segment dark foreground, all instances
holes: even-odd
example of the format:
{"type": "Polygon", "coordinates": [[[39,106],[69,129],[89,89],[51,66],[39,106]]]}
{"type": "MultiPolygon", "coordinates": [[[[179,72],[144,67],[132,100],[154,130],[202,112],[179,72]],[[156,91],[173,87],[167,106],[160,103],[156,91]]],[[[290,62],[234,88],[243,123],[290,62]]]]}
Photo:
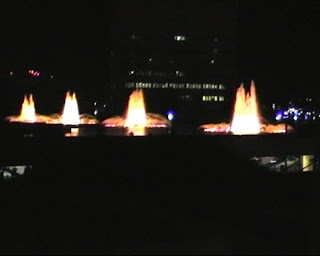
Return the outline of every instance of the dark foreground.
{"type": "Polygon", "coordinates": [[[10,147],[8,138],[2,138],[1,161],[11,165],[15,161],[33,165],[33,170],[18,178],[4,181],[0,185],[1,210],[0,215],[0,254],[7,254],[269,254],[320,254],[320,199],[320,178],[317,172],[309,173],[273,174],[254,166],[250,162],[220,145],[196,136],[167,137],[127,137],[75,139],[43,139],[36,142],[29,140],[13,140],[10,147]]]}

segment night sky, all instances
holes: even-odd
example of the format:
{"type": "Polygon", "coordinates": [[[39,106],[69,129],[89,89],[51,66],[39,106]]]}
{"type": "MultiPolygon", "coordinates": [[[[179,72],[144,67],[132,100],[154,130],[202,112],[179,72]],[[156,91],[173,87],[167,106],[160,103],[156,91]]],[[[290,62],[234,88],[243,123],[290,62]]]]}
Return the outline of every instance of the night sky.
{"type": "MultiPolygon", "coordinates": [[[[46,71],[54,74],[68,85],[88,91],[107,85],[108,67],[106,58],[110,41],[108,37],[110,10],[109,6],[113,2],[87,1],[33,1],[15,2],[11,1],[3,4],[0,10],[0,19],[1,41],[0,62],[1,74],[11,70],[29,67],[46,71]]],[[[317,25],[320,19],[320,1],[301,1],[297,3],[288,0],[278,1],[251,1],[239,0],[239,27],[237,36],[239,68],[239,81],[247,82],[253,79],[256,83],[260,99],[267,102],[279,100],[302,95],[313,95],[320,81],[319,73],[317,69],[319,56],[319,42],[317,25]]],[[[194,5],[204,4],[200,1],[194,1],[194,5]]],[[[145,11],[142,3],[141,10],[145,11]]],[[[173,7],[178,8],[179,4],[173,7]]]]}
{"type": "Polygon", "coordinates": [[[255,79],[260,97],[267,96],[264,98],[271,101],[273,100],[290,99],[299,96],[312,96],[316,91],[320,81],[319,72],[317,72],[317,63],[320,58],[318,46],[320,42],[317,34],[320,17],[320,1],[287,1],[240,1],[239,24],[239,62],[241,73],[244,79],[255,79]]]}

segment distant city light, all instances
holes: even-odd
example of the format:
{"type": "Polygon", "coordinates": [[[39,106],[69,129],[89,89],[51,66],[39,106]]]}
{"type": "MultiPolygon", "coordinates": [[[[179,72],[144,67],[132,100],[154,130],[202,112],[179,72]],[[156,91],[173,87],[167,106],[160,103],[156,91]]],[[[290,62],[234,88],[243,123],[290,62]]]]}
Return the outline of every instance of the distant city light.
{"type": "Polygon", "coordinates": [[[173,111],[168,111],[167,116],[168,120],[171,121],[174,119],[174,115],[175,116],[173,111]]]}
{"type": "Polygon", "coordinates": [[[175,41],[185,41],[186,40],[185,36],[177,35],[179,36],[176,36],[174,37],[175,41]]]}
{"type": "Polygon", "coordinates": [[[12,72],[9,72],[10,77],[11,76],[14,75],[14,72],[10,71],[12,72]]]}
{"type": "Polygon", "coordinates": [[[276,119],[278,121],[282,119],[283,118],[283,114],[282,111],[278,111],[276,114],[275,120],[276,119]]]}
{"type": "Polygon", "coordinates": [[[295,114],[293,118],[296,122],[298,120],[298,116],[296,115],[295,114]]]}
{"type": "Polygon", "coordinates": [[[38,72],[34,70],[29,70],[28,73],[34,76],[38,76],[36,77],[40,76],[40,72],[38,72]]]}
{"type": "Polygon", "coordinates": [[[278,114],[275,119],[278,121],[282,119],[282,114],[278,114]]]}

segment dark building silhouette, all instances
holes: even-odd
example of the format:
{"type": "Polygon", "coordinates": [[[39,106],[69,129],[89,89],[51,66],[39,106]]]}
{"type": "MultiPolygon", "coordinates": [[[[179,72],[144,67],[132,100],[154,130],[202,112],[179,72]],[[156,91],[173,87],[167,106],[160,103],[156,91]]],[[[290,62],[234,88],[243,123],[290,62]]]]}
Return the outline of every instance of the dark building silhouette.
{"type": "Polygon", "coordinates": [[[110,32],[111,44],[108,58],[110,73],[109,82],[113,97],[114,111],[118,113],[125,110],[129,94],[135,89],[144,89],[147,111],[165,114],[169,110],[175,110],[177,119],[182,121],[191,120],[197,122],[221,120],[229,117],[229,113],[233,104],[234,90],[236,86],[237,73],[236,46],[237,10],[237,1],[213,1],[213,3],[193,4],[172,3],[114,4],[110,13],[110,32]]]}

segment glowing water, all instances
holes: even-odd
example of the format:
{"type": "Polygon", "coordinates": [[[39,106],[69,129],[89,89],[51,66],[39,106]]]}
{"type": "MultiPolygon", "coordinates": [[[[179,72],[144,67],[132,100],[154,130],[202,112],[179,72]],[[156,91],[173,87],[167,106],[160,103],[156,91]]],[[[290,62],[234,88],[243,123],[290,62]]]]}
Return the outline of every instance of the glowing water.
{"type": "Polygon", "coordinates": [[[250,88],[250,93],[246,93],[245,89],[242,84],[238,89],[236,95],[236,100],[234,110],[233,119],[231,125],[231,132],[234,134],[256,134],[260,133],[261,125],[259,121],[259,116],[258,107],[254,82],[252,80],[250,88]]]}
{"type": "Polygon", "coordinates": [[[136,90],[129,96],[128,108],[125,117],[119,116],[108,118],[101,123],[106,127],[126,127],[129,135],[146,135],[146,128],[166,128],[170,126],[170,121],[161,115],[152,113],[147,113],[146,110],[144,98],[142,90],[136,90]]]}
{"type": "Polygon", "coordinates": [[[199,126],[203,131],[209,133],[231,133],[239,135],[243,135],[265,133],[280,133],[293,132],[293,127],[282,124],[278,124],[274,125],[270,124],[260,123],[260,119],[257,100],[255,86],[252,80],[249,93],[246,93],[243,84],[237,89],[236,97],[233,116],[231,124],[227,123],[213,124],[206,124],[199,126]]]}
{"type": "Polygon", "coordinates": [[[147,125],[147,117],[145,108],[145,104],[142,90],[135,90],[130,96],[128,106],[127,114],[125,122],[125,127],[127,127],[132,128],[137,126],[140,127],[146,127],[147,125]]]}
{"type": "Polygon", "coordinates": [[[21,110],[20,115],[18,118],[18,121],[23,122],[29,122],[33,123],[36,122],[36,115],[35,106],[32,93],[31,95],[30,93],[29,98],[25,95],[21,110]]]}
{"type": "Polygon", "coordinates": [[[61,123],[65,125],[79,125],[80,123],[80,117],[78,105],[75,93],[71,94],[69,91],[66,95],[65,103],[63,112],[61,120],[61,123]]]}

